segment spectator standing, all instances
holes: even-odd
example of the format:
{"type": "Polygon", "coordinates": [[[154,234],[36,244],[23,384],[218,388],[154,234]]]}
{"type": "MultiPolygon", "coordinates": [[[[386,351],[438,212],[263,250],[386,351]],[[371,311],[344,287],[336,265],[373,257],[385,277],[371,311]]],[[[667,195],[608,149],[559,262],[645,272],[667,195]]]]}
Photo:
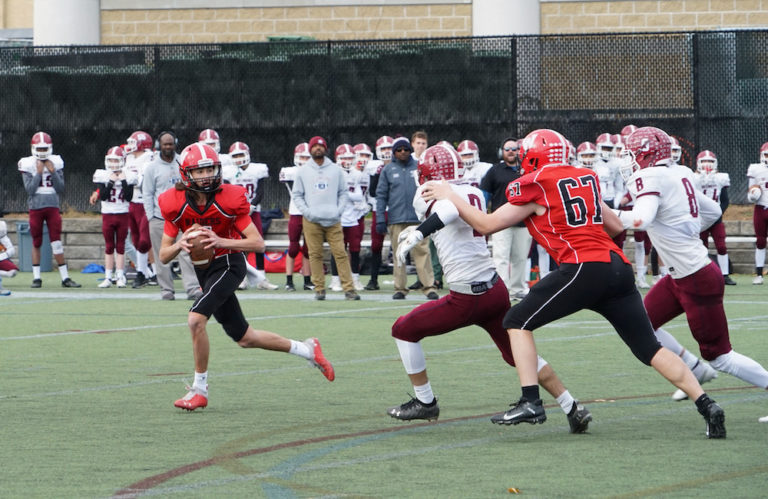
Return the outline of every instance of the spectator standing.
{"type": "Polygon", "coordinates": [[[44,132],[37,132],[31,139],[31,156],[19,159],[18,168],[22,175],[24,187],[28,195],[29,227],[32,238],[32,263],[33,277],[32,288],[40,288],[42,284],[40,264],[44,222],[48,227],[53,257],[57,263],[63,287],[76,288],[82,287],[69,277],[61,236],[62,221],[59,195],[63,194],[65,188],[63,171],[64,163],[60,156],[52,154],[53,149],[51,136],[44,132]]]}
{"type": "MultiPolygon", "coordinates": [[[[181,181],[179,170],[179,156],[176,151],[177,139],[174,133],[169,131],[165,131],[160,133],[157,139],[160,151],[144,170],[144,178],[142,184],[142,194],[146,216],[149,222],[151,243],[157,265],[156,271],[158,283],[161,289],[161,299],[166,300],[174,300],[175,296],[173,280],[171,272],[170,263],[160,263],[158,253],[163,236],[164,220],[157,200],[161,194],[181,181]]],[[[182,252],[179,256],[183,284],[189,300],[196,300],[202,293],[200,286],[195,275],[193,266],[186,252],[182,252]]]]}
{"type": "MultiPolygon", "coordinates": [[[[528,290],[526,271],[526,262],[531,248],[532,238],[523,221],[497,232],[491,236],[493,260],[497,271],[506,285],[511,299],[520,300],[527,294],[528,290]]],[[[480,183],[480,189],[485,192],[486,200],[490,199],[490,206],[492,212],[507,204],[507,186],[521,176],[517,141],[513,138],[507,138],[502,142],[500,151],[501,161],[490,168],[480,183]]]]}
{"type": "Polygon", "coordinates": [[[315,288],[315,300],[322,300],[326,299],[325,276],[323,262],[323,243],[327,241],[337,266],[342,286],[347,300],[359,300],[360,296],[355,292],[348,255],[345,250],[341,222],[341,215],[348,201],[346,180],[341,168],[325,156],[327,149],[327,142],[320,135],[310,138],[309,145],[311,160],[298,170],[293,187],[293,199],[303,216],[303,231],[309,254],[312,281],[315,288]]]}
{"type": "MultiPolygon", "coordinates": [[[[414,150],[406,137],[399,137],[393,141],[393,160],[384,167],[380,173],[376,193],[376,231],[380,234],[388,233],[394,255],[397,251],[398,239],[401,232],[408,227],[419,223],[417,215],[413,207],[413,199],[418,186],[418,165],[412,154],[414,150]]],[[[434,275],[431,262],[428,240],[424,240],[413,247],[410,254],[416,267],[419,280],[423,285],[421,290],[431,301],[439,298],[434,286],[434,275]]],[[[394,266],[394,290],[393,299],[404,299],[408,292],[406,266],[395,259],[394,266]]]]}
{"type": "Polygon", "coordinates": [[[413,150],[413,154],[417,162],[428,147],[428,136],[426,132],[422,130],[420,130],[413,133],[411,139],[411,145],[413,150]]]}

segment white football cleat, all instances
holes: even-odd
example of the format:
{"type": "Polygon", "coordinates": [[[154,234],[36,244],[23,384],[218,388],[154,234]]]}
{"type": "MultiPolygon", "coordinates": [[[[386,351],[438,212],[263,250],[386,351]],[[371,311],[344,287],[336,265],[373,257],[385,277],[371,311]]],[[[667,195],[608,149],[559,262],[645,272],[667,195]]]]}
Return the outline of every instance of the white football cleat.
{"type": "Polygon", "coordinates": [[[759,275],[755,276],[752,282],[753,285],[762,285],[763,283],[763,277],[762,275],[759,275]]]}
{"type": "Polygon", "coordinates": [[[766,416],[759,418],[758,421],[762,423],[768,423],[768,416],[766,416]]]}
{"type": "MultiPolygon", "coordinates": [[[[703,385],[705,383],[717,378],[717,371],[713,368],[707,363],[702,362],[700,364],[703,368],[701,375],[697,377],[699,383],[703,385]]],[[[682,390],[678,389],[677,391],[672,394],[672,399],[676,401],[680,401],[688,399],[688,395],[682,390]]]]}
{"type": "Polygon", "coordinates": [[[106,278],[97,286],[100,288],[107,288],[111,287],[112,284],[110,279],[106,278]]]}
{"type": "Polygon", "coordinates": [[[121,276],[117,278],[117,280],[116,284],[118,288],[125,288],[127,283],[126,281],[126,277],[125,276],[121,276]]]}
{"type": "Polygon", "coordinates": [[[248,289],[249,285],[249,281],[247,277],[245,278],[244,278],[242,282],[238,285],[238,289],[240,290],[244,290],[248,289]]]}
{"type": "Polygon", "coordinates": [[[641,289],[648,289],[651,287],[648,283],[645,276],[644,275],[642,276],[637,276],[636,281],[636,286],[641,289]]]}
{"type": "Polygon", "coordinates": [[[278,289],[279,286],[273,284],[268,281],[269,280],[263,279],[265,280],[260,281],[256,286],[257,289],[264,290],[274,290],[278,289]]]}
{"type": "Polygon", "coordinates": [[[343,291],[343,289],[340,282],[340,278],[337,276],[332,276],[330,285],[329,289],[335,292],[339,292],[343,291]]]}

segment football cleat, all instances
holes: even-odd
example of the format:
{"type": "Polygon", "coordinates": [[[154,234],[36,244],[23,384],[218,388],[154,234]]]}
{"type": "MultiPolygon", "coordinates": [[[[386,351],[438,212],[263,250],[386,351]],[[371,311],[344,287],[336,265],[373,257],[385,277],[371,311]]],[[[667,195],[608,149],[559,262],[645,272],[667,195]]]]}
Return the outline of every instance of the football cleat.
{"type": "Polygon", "coordinates": [[[107,288],[111,287],[112,284],[110,279],[109,278],[105,278],[98,286],[100,288],[107,288]]]}
{"type": "Polygon", "coordinates": [[[267,280],[265,279],[261,281],[256,285],[257,290],[258,289],[263,290],[274,290],[278,289],[278,286],[271,283],[267,280]]]}
{"type": "Polygon", "coordinates": [[[125,288],[127,284],[125,276],[121,276],[117,278],[117,280],[116,284],[118,288],[125,288]]]}
{"type": "Polygon", "coordinates": [[[498,414],[491,417],[491,422],[495,424],[514,425],[524,422],[531,424],[544,423],[547,418],[541,399],[532,402],[521,397],[516,403],[510,405],[510,409],[503,413],[498,414]]]}
{"type": "Polygon", "coordinates": [[[651,287],[648,283],[645,276],[638,276],[636,279],[636,287],[640,289],[648,289],[651,287]]]}
{"type": "MultiPolygon", "coordinates": [[[[705,383],[717,378],[718,375],[716,370],[709,365],[708,363],[700,362],[700,364],[703,368],[700,376],[697,376],[699,383],[703,385],[705,383]]],[[[688,399],[688,395],[682,390],[678,389],[672,396],[673,400],[680,401],[688,399]]]]}
{"type": "Polygon", "coordinates": [[[286,284],[284,288],[285,290],[286,291],[291,292],[295,292],[296,290],[295,286],[292,284],[286,284]]]}
{"type": "Polygon", "coordinates": [[[42,286],[42,280],[38,278],[39,279],[33,279],[32,283],[30,287],[33,288],[41,288],[42,286]]]}
{"type": "Polygon", "coordinates": [[[760,418],[757,420],[761,423],[768,423],[768,416],[765,416],[760,418]]]}
{"type": "Polygon", "coordinates": [[[146,285],[147,284],[147,280],[145,276],[142,272],[137,272],[132,284],[132,288],[134,289],[138,289],[146,285]]]}
{"type": "Polygon", "coordinates": [[[310,349],[312,353],[312,357],[309,361],[310,365],[318,368],[329,381],[334,381],[335,377],[335,373],[332,365],[325,357],[323,353],[318,338],[310,338],[304,341],[304,342],[310,349]]]}
{"type": "Polygon", "coordinates": [[[71,278],[68,277],[62,281],[62,287],[71,288],[79,288],[82,286],[71,279],[71,278]]]}
{"type": "Polygon", "coordinates": [[[375,290],[379,290],[380,288],[377,282],[372,280],[368,282],[369,283],[365,286],[364,290],[374,291],[375,290]]]}
{"type": "Polygon", "coordinates": [[[728,275],[724,275],[724,279],[725,285],[732,285],[730,286],[737,285],[737,283],[728,275]]]}
{"type": "Polygon", "coordinates": [[[572,414],[568,414],[567,417],[570,428],[569,432],[573,434],[584,433],[588,430],[588,425],[592,420],[592,416],[588,409],[581,405],[578,401],[574,401],[576,408],[572,414]]]}
{"type": "Polygon", "coordinates": [[[763,283],[763,277],[762,275],[759,275],[755,276],[752,282],[753,285],[762,285],[763,283]]]}
{"type": "Polygon", "coordinates": [[[715,439],[726,438],[725,417],[723,409],[711,399],[707,407],[700,411],[706,422],[706,434],[708,438],[715,439]]]}
{"type": "Polygon", "coordinates": [[[156,275],[152,275],[154,276],[148,277],[146,283],[150,286],[157,286],[158,284],[156,275]]]}
{"type": "Polygon", "coordinates": [[[246,278],[244,278],[238,286],[237,290],[247,290],[249,286],[248,279],[246,278]]]}
{"type": "Polygon", "coordinates": [[[9,296],[11,293],[11,291],[4,288],[0,288],[0,296],[9,296]]]}
{"type": "Polygon", "coordinates": [[[315,286],[312,284],[306,284],[306,282],[303,286],[303,290],[307,291],[311,291],[315,289],[315,286]]]}
{"type": "Polygon", "coordinates": [[[438,403],[436,398],[431,404],[426,404],[413,397],[409,401],[397,406],[391,407],[387,409],[387,414],[396,419],[407,421],[416,419],[437,420],[440,412],[438,403]]]}
{"type": "Polygon", "coordinates": [[[195,409],[207,407],[208,401],[208,395],[207,390],[191,387],[187,387],[188,393],[183,398],[179,399],[174,402],[175,407],[189,411],[194,411],[195,409]]]}

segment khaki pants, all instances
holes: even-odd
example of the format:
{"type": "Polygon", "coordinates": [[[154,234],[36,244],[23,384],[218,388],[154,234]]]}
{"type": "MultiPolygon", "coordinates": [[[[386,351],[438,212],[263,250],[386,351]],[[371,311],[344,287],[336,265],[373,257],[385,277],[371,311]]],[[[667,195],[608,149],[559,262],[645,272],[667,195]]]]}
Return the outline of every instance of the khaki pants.
{"type": "Polygon", "coordinates": [[[312,282],[315,287],[315,292],[325,291],[325,277],[323,265],[323,243],[328,242],[338,270],[340,281],[345,292],[354,291],[354,284],[352,277],[350,263],[344,245],[343,232],[340,222],[328,227],[302,219],[304,239],[308,249],[312,282]]]}
{"type": "MultiPolygon", "coordinates": [[[[429,238],[423,240],[411,249],[410,255],[416,268],[419,279],[423,286],[420,290],[426,295],[435,290],[434,283],[434,275],[431,262],[431,255],[429,247],[429,238]]],[[[399,235],[406,227],[418,224],[412,223],[388,224],[388,233],[393,254],[395,257],[393,274],[395,292],[408,293],[407,280],[407,275],[405,265],[401,264],[396,257],[399,235]]]]}

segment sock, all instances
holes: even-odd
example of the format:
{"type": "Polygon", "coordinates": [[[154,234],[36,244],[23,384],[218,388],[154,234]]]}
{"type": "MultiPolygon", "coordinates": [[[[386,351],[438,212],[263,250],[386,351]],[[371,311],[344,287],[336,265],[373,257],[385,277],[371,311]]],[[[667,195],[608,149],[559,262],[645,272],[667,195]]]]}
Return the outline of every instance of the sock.
{"type": "Polygon", "coordinates": [[[293,285],[293,275],[286,275],[286,285],[293,285]]]}
{"type": "Polygon", "coordinates": [[[111,269],[105,269],[105,280],[111,280],[113,274],[113,270],[111,269]]]}
{"type": "Polygon", "coordinates": [[[148,256],[147,252],[143,253],[137,251],[137,271],[142,273],[143,275],[147,276],[149,272],[147,266],[148,268],[148,256]]]}
{"type": "Polygon", "coordinates": [[[425,385],[414,386],[415,395],[418,400],[427,405],[431,405],[435,402],[435,398],[429,380],[425,385]]]}
{"type": "Polygon", "coordinates": [[[207,378],[208,380],[208,375],[207,371],[202,373],[195,372],[194,377],[193,388],[201,390],[207,393],[208,385],[207,378]]]}
{"type": "Polygon", "coordinates": [[[762,276],[763,274],[763,267],[757,267],[756,269],[756,273],[758,276],[762,276]]]}
{"type": "Polygon", "coordinates": [[[299,356],[308,360],[312,359],[313,353],[307,344],[303,342],[299,342],[291,339],[291,346],[289,352],[291,354],[299,356]]]}
{"type": "Polygon", "coordinates": [[[527,386],[522,386],[522,398],[527,400],[533,402],[540,399],[539,390],[539,385],[531,385],[527,386]]]}
{"type": "Polygon", "coordinates": [[[41,269],[40,265],[33,265],[32,270],[33,268],[33,279],[40,279],[41,277],[41,269]]]}
{"type": "Polygon", "coordinates": [[[645,266],[644,241],[634,241],[634,255],[635,265],[637,272],[639,278],[643,274],[646,268],[645,266]]]}
{"type": "Polygon", "coordinates": [[[705,392],[694,402],[699,412],[703,414],[707,407],[713,402],[705,392]]]}
{"type": "Polygon", "coordinates": [[[256,267],[259,270],[264,271],[265,267],[265,257],[264,253],[255,253],[255,257],[256,267]]]}
{"type": "Polygon", "coordinates": [[[571,395],[567,389],[560,395],[556,399],[558,403],[566,414],[570,414],[574,410],[576,406],[574,398],[571,395]]]}
{"type": "Polygon", "coordinates": [[[729,264],[728,257],[727,253],[723,255],[718,254],[717,257],[717,263],[721,270],[721,273],[726,277],[729,273],[729,264]]]}
{"type": "Polygon", "coordinates": [[[123,269],[117,269],[116,274],[118,279],[123,278],[125,277],[125,273],[123,269]]]}
{"type": "Polygon", "coordinates": [[[311,279],[311,275],[307,276],[304,276],[304,284],[306,285],[310,285],[312,284],[311,279]]]}
{"type": "Polygon", "coordinates": [[[67,279],[68,278],[69,278],[67,266],[66,264],[62,264],[64,265],[59,265],[58,270],[60,274],[61,278],[62,281],[67,279]]]}

